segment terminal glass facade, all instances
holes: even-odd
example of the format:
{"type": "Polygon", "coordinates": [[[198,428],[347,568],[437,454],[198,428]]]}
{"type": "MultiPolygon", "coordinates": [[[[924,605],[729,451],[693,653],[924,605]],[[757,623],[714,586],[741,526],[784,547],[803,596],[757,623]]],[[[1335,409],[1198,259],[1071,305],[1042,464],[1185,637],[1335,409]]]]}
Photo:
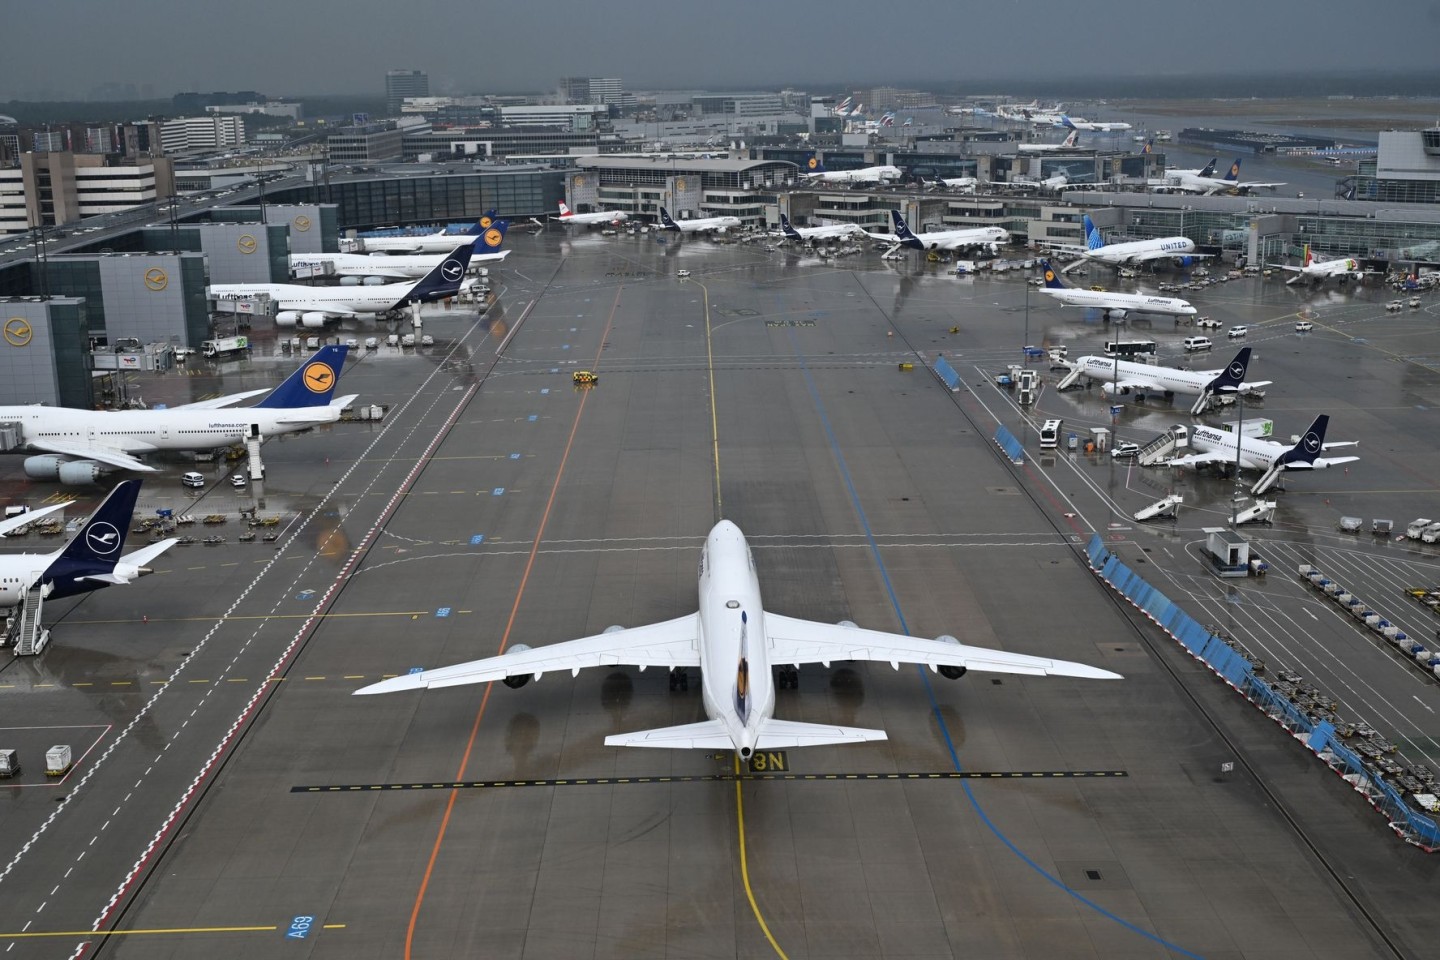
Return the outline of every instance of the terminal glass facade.
{"type": "Polygon", "coordinates": [[[276,193],[276,201],[297,203],[318,202],[335,204],[338,229],[366,229],[404,224],[473,220],[486,210],[495,208],[503,218],[540,217],[553,213],[564,198],[562,171],[524,171],[512,173],[484,173],[337,182],[326,185],[300,187],[276,193]]]}

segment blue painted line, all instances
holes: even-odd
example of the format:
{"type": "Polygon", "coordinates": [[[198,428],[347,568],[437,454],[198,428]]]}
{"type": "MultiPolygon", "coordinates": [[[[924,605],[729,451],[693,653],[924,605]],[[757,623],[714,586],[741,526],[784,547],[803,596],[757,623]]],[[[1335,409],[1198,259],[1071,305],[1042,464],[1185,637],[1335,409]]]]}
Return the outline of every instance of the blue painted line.
{"type": "Polygon", "coordinates": [[[492,490],[492,496],[502,496],[505,491],[505,487],[497,487],[492,490]]]}
{"type": "Polygon", "coordinates": [[[517,460],[521,459],[521,453],[512,453],[508,456],[510,460],[517,460]]]}
{"type": "Polygon", "coordinates": [[[560,371],[558,367],[554,368],[551,368],[550,371],[552,373],[559,373],[560,371]]]}
{"type": "Polygon", "coordinates": [[[534,422],[538,420],[538,415],[533,414],[528,416],[527,421],[534,422]]]}
{"type": "Polygon", "coordinates": [[[540,393],[542,395],[546,395],[550,392],[550,388],[541,388],[540,393]]]}
{"type": "Polygon", "coordinates": [[[482,545],[485,539],[485,534],[476,534],[471,536],[469,541],[470,545],[482,545]]]}
{"type": "Polygon", "coordinates": [[[296,595],[296,600],[307,600],[311,599],[316,595],[314,590],[306,589],[308,590],[303,590],[296,595]]]}
{"type": "Polygon", "coordinates": [[[438,618],[445,618],[450,616],[452,608],[447,606],[448,607],[441,607],[437,608],[435,615],[438,618]]]}
{"type": "MultiPolygon", "coordinates": [[[[785,329],[850,498],[861,524],[890,601],[905,634],[911,634],[890,577],[847,465],[804,356],[798,347],[793,329],[785,329]]],[[[961,780],[961,785],[973,809],[990,832],[1025,864],[1056,887],[1102,916],[1143,937],[1183,956],[1203,960],[1202,956],[1187,950],[1113,913],[1066,884],[1032,859],[1010,840],[988,816],[968,782],[961,780]]],[[[955,770],[963,773],[963,767],[924,665],[916,666],[955,770]]]]}

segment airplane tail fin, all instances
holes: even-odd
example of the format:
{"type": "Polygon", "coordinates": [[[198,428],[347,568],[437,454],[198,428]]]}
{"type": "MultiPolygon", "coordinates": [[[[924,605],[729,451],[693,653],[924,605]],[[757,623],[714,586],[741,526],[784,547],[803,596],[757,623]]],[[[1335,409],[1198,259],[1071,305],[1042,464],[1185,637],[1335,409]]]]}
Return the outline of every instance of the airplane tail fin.
{"type": "Polygon", "coordinates": [[[1041,260],[1043,271],[1044,287],[1051,289],[1066,289],[1065,285],[1060,280],[1058,275],[1048,260],[1041,260]]]}
{"type": "Polygon", "coordinates": [[[1328,426],[1329,416],[1323,414],[1318,416],[1299,441],[1290,450],[1285,452],[1277,459],[1276,464],[1312,466],[1323,450],[1325,433],[1328,426]]]}
{"type": "Polygon", "coordinates": [[[255,406],[260,408],[283,409],[324,406],[328,404],[342,372],[348,349],[347,345],[326,345],[304,363],[262,401],[255,406]]]}
{"type": "Polygon", "coordinates": [[[895,236],[901,243],[907,246],[922,246],[921,241],[913,233],[898,209],[891,208],[895,236]]]}
{"type": "Polygon", "coordinates": [[[1083,222],[1086,239],[1086,248],[1091,251],[1102,248],[1105,244],[1099,230],[1095,225],[1088,214],[1083,215],[1083,222]]]}
{"type": "Polygon", "coordinates": [[[812,153],[806,159],[804,165],[804,173],[822,173],[826,172],[824,166],[819,157],[818,153],[812,153]]]}
{"type": "Polygon", "coordinates": [[[559,204],[559,217],[562,219],[573,217],[573,213],[565,202],[561,201],[559,204]]]}
{"type": "Polygon", "coordinates": [[[1213,176],[1218,158],[1212,157],[1208,163],[1199,171],[1198,176],[1203,177],[1211,177],[1213,176]]]}
{"type": "Polygon", "coordinates": [[[1245,378],[1252,351],[1248,346],[1240,349],[1236,355],[1219,375],[1212,380],[1208,386],[1208,390],[1213,393],[1224,392],[1232,392],[1239,389],[1245,378]]]}
{"type": "Polygon", "coordinates": [[[1072,127],[1072,131],[1061,144],[1063,146],[1072,148],[1078,146],[1078,140],[1079,130],[1072,127]]]}
{"type": "Polygon", "coordinates": [[[1142,154],[1149,154],[1153,153],[1154,145],[1154,138],[1147,140],[1142,150],[1142,154]]]}
{"type": "Polygon", "coordinates": [[[1313,259],[1312,249],[1308,243],[1304,245],[1303,252],[1303,265],[1307,267],[1312,265],[1313,259]]]}
{"type": "MultiPolygon", "coordinates": [[[[474,250],[474,240],[459,246],[407,291],[396,306],[410,302],[430,302],[454,296],[458,293],[474,250]]],[[[492,226],[481,239],[488,241],[491,234],[495,234],[497,241],[503,241],[504,231],[492,226]]]]}
{"type": "Polygon", "coordinates": [[[788,238],[794,240],[798,240],[802,239],[801,235],[794,229],[786,214],[782,213],[780,216],[782,233],[788,238]]]}
{"type": "MultiPolygon", "coordinates": [[[[509,224],[508,220],[493,220],[479,236],[477,242],[485,247],[487,251],[498,251],[503,244],[509,224]]],[[[472,250],[475,243],[472,242],[472,250]]]]}
{"type": "Polygon", "coordinates": [[[489,229],[496,219],[497,210],[492,208],[484,213],[478,218],[476,223],[465,231],[466,234],[472,236],[479,236],[489,229]]]}
{"type": "Polygon", "coordinates": [[[128,479],[117,484],[71,541],[65,546],[46,575],[58,579],[72,573],[84,574],[100,571],[108,571],[121,556],[142,481],[138,479],[128,479]],[[56,567],[66,560],[72,564],[83,564],[83,569],[72,568],[57,571],[56,567]]]}
{"type": "Polygon", "coordinates": [[[780,749],[886,740],[888,735],[883,730],[781,720],[770,718],[762,722],[755,745],[756,750],[780,749]]]}
{"type": "Polygon", "coordinates": [[[1233,162],[1223,180],[1228,183],[1237,183],[1239,179],[1241,159],[1237,158],[1233,162]]]}
{"type": "Polygon", "coordinates": [[[659,209],[662,228],[669,230],[678,230],[679,227],[672,218],[664,206],[659,209]]]}
{"type": "Polygon", "coordinates": [[[1076,130],[1075,125],[1068,115],[1062,114],[1060,118],[1062,125],[1072,130],[1076,130]]]}

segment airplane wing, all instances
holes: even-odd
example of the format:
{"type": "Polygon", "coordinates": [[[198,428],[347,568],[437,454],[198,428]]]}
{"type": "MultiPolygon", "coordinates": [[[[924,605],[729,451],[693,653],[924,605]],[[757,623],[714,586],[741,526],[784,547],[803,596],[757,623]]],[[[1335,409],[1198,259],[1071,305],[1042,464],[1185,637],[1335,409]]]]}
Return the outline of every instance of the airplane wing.
{"type": "Polygon", "coordinates": [[[43,439],[29,440],[30,446],[44,451],[78,459],[93,460],[118,468],[140,472],[157,472],[155,468],[115,448],[43,439]]]}
{"type": "Polygon", "coordinates": [[[532,675],[537,678],[545,673],[566,670],[576,673],[586,667],[622,665],[670,667],[699,667],[699,617],[696,613],[667,621],[534,648],[515,648],[494,657],[387,679],[356,690],[355,695],[387,693],[404,690],[438,688],[488,682],[514,676],[532,675]]]}
{"type": "Polygon", "coordinates": [[[1195,453],[1172,459],[1167,462],[1169,466],[1198,466],[1210,463],[1222,463],[1231,464],[1235,463],[1235,456],[1231,453],[1209,452],[1195,453]]]}
{"type": "Polygon", "coordinates": [[[957,666],[980,671],[1039,676],[1068,676],[1095,679],[1120,679],[1119,674],[1077,663],[935,640],[786,617],[766,611],[764,620],[771,649],[771,661],[778,664],[830,663],[835,661],[858,660],[887,662],[898,669],[900,663],[924,664],[934,669],[944,666],[957,666]]]}
{"type": "Polygon", "coordinates": [[[186,409],[190,410],[217,409],[228,407],[248,399],[270,392],[271,388],[264,388],[256,390],[247,391],[170,407],[173,410],[186,409]]]}
{"type": "Polygon", "coordinates": [[[1103,381],[1106,383],[1115,383],[1122,391],[1128,389],[1139,389],[1143,391],[1147,390],[1153,392],[1162,392],[1164,388],[1152,380],[1134,378],[1132,379],[1122,379],[1117,382],[1111,381],[1103,381]]]}
{"type": "Polygon", "coordinates": [[[70,505],[73,501],[63,503],[32,510],[0,520],[0,537],[4,537],[17,528],[33,522],[44,516],[70,505]]]}
{"type": "Polygon", "coordinates": [[[1285,264],[1267,264],[1266,267],[1281,269],[1285,271],[1297,273],[1302,273],[1304,268],[1297,266],[1285,264]]]}
{"type": "Polygon", "coordinates": [[[1287,469],[1322,469],[1351,462],[1356,462],[1361,458],[1354,456],[1317,458],[1311,463],[1301,461],[1291,462],[1286,464],[1287,469]]]}

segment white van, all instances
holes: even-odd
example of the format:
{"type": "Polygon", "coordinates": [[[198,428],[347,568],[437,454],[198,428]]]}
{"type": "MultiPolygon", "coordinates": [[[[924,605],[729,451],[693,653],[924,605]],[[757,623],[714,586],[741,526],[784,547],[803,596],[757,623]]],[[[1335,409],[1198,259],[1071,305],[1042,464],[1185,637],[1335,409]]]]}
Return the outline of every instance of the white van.
{"type": "Polygon", "coordinates": [[[1186,352],[1193,352],[1205,350],[1211,350],[1213,346],[1211,339],[1207,337],[1197,336],[1186,338],[1181,345],[1186,352]]]}

